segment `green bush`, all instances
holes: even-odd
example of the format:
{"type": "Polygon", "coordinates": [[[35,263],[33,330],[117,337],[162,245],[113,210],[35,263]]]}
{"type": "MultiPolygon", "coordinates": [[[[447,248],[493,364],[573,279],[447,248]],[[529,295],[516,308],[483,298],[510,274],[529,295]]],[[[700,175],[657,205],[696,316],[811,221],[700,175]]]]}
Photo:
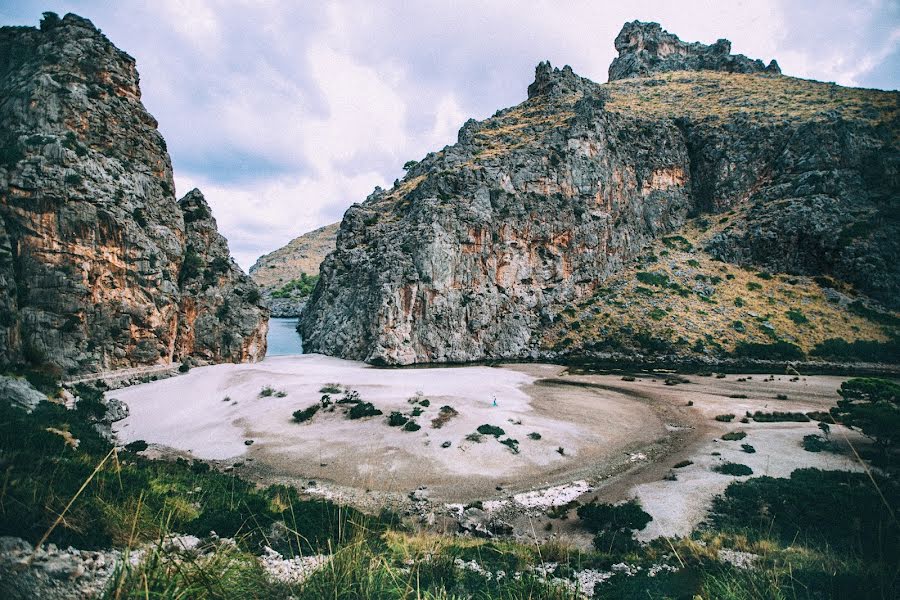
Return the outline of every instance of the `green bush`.
{"type": "Polygon", "coordinates": [[[733,432],[729,432],[720,437],[725,441],[737,441],[741,440],[745,438],[747,434],[742,431],[737,431],[733,432]]]}
{"type": "Polygon", "coordinates": [[[653,273],[641,271],[636,273],[637,280],[645,284],[660,287],[667,287],[669,283],[669,279],[667,275],[663,273],[653,273]]]}
{"type": "Polygon", "coordinates": [[[374,407],[370,402],[360,402],[352,406],[347,413],[347,418],[354,420],[372,416],[378,416],[383,414],[383,412],[374,407]]]}
{"type": "Polygon", "coordinates": [[[410,420],[404,424],[403,429],[404,431],[413,432],[420,430],[421,426],[414,421],[410,420]]]}
{"type": "Polygon", "coordinates": [[[728,462],[714,467],[713,470],[721,474],[733,476],[744,476],[751,475],[753,472],[751,468],[746,465],[728,462]]]}
{"type": "Polygon", "coordinates": [[[500,427],[487,424],[483,424],[477,428],[477,432],[484,435],[491,435],[495,437],[498,437],[505,434],[505,431],[500,427]]]}
{"type": "Polygon", "coordinates": [[[339,384],[329,383],[322,387],[319,392],[323,394],[337,394],[341,393],[342,389],[339,384]]]}
{"type": "Polygon", "coordinates": [[[805,358],[805,355],[800,347],[789,342],[781,340],[771,343],[745,342],[738,343],[734,351],[735,356],[741,358],[768,360],[801,360],[805,358]]]}
{"type": "Polygon", "coordinates": [[[749,416],[755,421],[760,422],[809,422],[810,418],[806,414],[799,412],[786,412],[778,411],[768,412],[756,411],[749,416]]]}
{"type": "Polygon", "coordinates": [[[580,520],[582,527],[595,534],[593,542],[596,549],[608,553],[618,553],[631,551],[639,546],[634,538],[634,531],[643,529],[653,518],[644,511],[635,499],[618,505],[594,503],[579,506],[576,512],[580,520]]]}
{"type": "Polygon", "coordinates": [[[830,338],[816,345],[811,352],[812,355],[835,360],[852,360],[869,362],[900,363],[900,338],[894,338],[886,342],[867,340],[858,340],[851,342],[837,338],[830,338]]]}
{"type": "Polygon", "coordinates": [[[854,378],[842,383],[838,392],[841,398],[831,410],[831,415],[835,421],[859,430],[865,435],[871,438],[886,452],[900,441],[900,384],[890,380],[875,378],[854,378]]]}
{"type": "Polygon", "coordinates": [[[715,418],[716,421],[723,422],[730,422],[735,418],[735,414],[724,414],[720,415],[717,415],[715,418]]]}
{"type": "Polygon", "coordinates": [[[396,427],[402,426],[406,424],[410,419],[401,413],[396,411],[390,413],[387,421],[389,426],[396,427]]]}
{"type": "Polygon", "coordinates": [[[304,409],[293,412],[293,420],[298,423],[308,421],[320,410],[321,406],[320,404],[314,404],[304,409]]]}
{"type": "Polygon", "coordinates": [[[693,461],[687,460],[683,460],[678,462],[673,465],[673,468],[677,469],[686,467],[693,464],[693,461]]]}
{"type": "Polygon", "coordinates": [[[791,309],[787,311],[786,316],[792,321],[797,324],[805,324],[809,322],[808,318],[805,315],[801,310],[797,309],[791,309]]]}
{"type": "Polygon", "coordinates": [[[310,276],[305,273],[301,273],[299,278],[291,280],[279,288],[275,290],[271,294],[273,298],[286,298],[296,296],[303,298],[309,296],[314,290],[320,275],[314,275],[310,276]]]}

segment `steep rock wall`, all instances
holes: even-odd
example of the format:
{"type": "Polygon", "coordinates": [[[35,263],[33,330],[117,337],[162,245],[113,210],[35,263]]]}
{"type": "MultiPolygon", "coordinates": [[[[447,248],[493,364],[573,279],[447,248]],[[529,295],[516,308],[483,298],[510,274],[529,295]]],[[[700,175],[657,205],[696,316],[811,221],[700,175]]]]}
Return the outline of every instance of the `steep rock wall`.
{"type": "MultiPolygon", "coordinates": [[[[178,284],[188,240],[183,214],[175,200],[170,159],[154,118],[142,106],[134,58],[118,49],[87,20],[70,14],[61,19],[48,14],[38,28],[0,27],[0,243],[0,364],[48,365],[73,373],[164,363],[185,357],[186,346],[178,344],[183,293],[178,284]]],[[[216,349],[196,344],[189,350],[213,361],[262,357],[256,332],[246,342],[246,352],[221,354],[216,349]]],[[[256,307],[257,329],[265,330],[266,312],[256,307]]]]}

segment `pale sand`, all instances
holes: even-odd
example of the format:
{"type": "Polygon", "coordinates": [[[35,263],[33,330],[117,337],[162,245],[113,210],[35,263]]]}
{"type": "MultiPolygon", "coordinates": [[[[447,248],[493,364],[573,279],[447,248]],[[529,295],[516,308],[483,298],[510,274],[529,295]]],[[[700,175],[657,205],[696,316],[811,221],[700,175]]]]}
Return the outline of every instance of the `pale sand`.
{"type": "MultiPolygon", "coordinates": [[[[794,382],[784,375],[769,383],[762,374],[742,383],[735,374],[723,379],[688,375],[689,383],[665,387],[664,376],[646,376],[627,383],[619,375],[569,374],[560,366],[538,364],[407,369],[376,369],[363,364],[316,355],[271,358],[254,365],[222,365],[198,368],[183,376],[119,390],[111,394],[128,403],[132,414],[116,428],[123,442],[140,439],[202,459],[246,462],[240,473],[258,481],[302,484],[316,480],[306,491],[374,507],[386,497],[397,498],[426,485],[430,500],[450,502],[497,499],[495,508],[510,505],[535,517],[532,509],[562,504],[569,500],[618,502],[636,496],[654,519],[638,537],[649,540],[659,535],[685,535],[704,519],[712,498],[736,478],[712,472],[712,467],[726,460],[749,465],[756,475],[788,476],[796,467],[859,470],[852,453],[809,453],[800,446],[804,434],[819,433],[816,423],[738,423],[745,411],[823,411],[834,405],[842,377],[812,376],[794,382]],[[292,412],[318,402],[324,384],[334,382],[353,389],[386,414],[362,420],[348,420],[339,412],[317,415],[308,423],[293,423],[292,412]],[[417,420],[423,429],[413,433],[386,426],[386,416],[392,409],[408,413],[412,407],[406,400],[420,390],[432,403],[417,420]],[[491,437],[478,444],[463,439],[484,423],[499,426],[520,443],[517,455],[491,437]],[[446,403],[461,413],[440,429],[431,428],[431,420],[446,403]],[[662,479],[683,458],[695,463],[677,471],[677,482],[662,479]],[[265,385],[288,393],[285,398],[258,398],[265,385]],[[719,436],[739,429],[749,435],[742,441],[720,441],[719,436]],[[715,422],[715,415],[735,413],[733,423],[715,422]],[[741,443],[754,445],[755,454],[742,452],[741,443]],[[529,432],[541,433],[541,441],[528,439],[529,432]],[[746,394],[748,398],[728,398],[732,394],[746,394]],[[783,392],[789,400],[774,399],[783,392]],[[499,406],[490,406],[495,395],[499,406]]],[[[571,520],[555,522],[554,535],[584,537],[571,520]]],[[[867,443],[859,434],[833,426],[832,439],[867,443]]]]}
{"type": "Polygon", "coordinates": [[[253,460],[254,471],[272,480],[317,480],[365,490],[405,493],[426,485],[434,499],[467,500],[496,494],[496,486],[516,492],[568,481],[576,474],[619,459],[624,451],[667,436],[665,425],[650,406],[618,392],[540,382],[538,378],[558,376],[564,369],[549,365],[502,367],[475,366],[410,369],[377,369],[364,364],[317,355],[267,358],[263,363],[196,368],[186,375],[118,390],[111,395],[129,404],[130,416],[115,427],[123,443],[140,439],[208,460],[253,460]],[[349,421],[339,409],[332,413],[319,412],[309,423],[293,423],[291,413],[318,402],[326,383],[336,383],[358,391],[363,400],[374,404],[385,415],[349,421]],[[407,400],[420,390],[431,403],[416,420],[423,428],[411,433],[386,424],[386,416],[393,410],[409,413],[412,407],[407,400]],[[520,444],[518,455],[488,435],[480,444],[464,440],[482,424],[497,425],[520,444]],[[460,413],[438,430],[430,425],[442,405],[450,405],[460,413]],[[287,393],[286,398],[259,397],[259,392],[265,385],[287,393]],[[531,431],[542,435],[540,441],[528,438],[531,431]]]}

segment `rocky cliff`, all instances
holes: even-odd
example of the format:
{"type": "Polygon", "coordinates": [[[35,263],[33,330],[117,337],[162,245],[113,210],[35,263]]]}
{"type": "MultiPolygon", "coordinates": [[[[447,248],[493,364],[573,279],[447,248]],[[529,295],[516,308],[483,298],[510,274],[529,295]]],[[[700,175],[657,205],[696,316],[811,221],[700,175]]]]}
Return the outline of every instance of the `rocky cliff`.
{"type": "Polygon", "coordinates": [[[767,67],[761,60],[731,54],[731,42],[726,39],[720,39],[712,45],[705,45],[698,42],[688,43],[682,41],[675,35],[663,30],[659,24],[634,21],[626,24],[615,39],[615,48],[619,54],[609,66],[609,81],[645,76],[649,74],[676,71],[723,71],[733,73],[766,73],[781,74],[780,68],[774,58],[767,67]]]}
{"type": "Polygon", "coordinates": [[[235,267],[202,198],[192,192],[180,204],[175,200],[171,164],[156,122],[141,103],[135,59],[118,49],[87,20],[71,14],[61,19],[47,12],[39,27],[0,27],[0,315],[0,365],[27,364],[61,369],[68,374],[172,362],[189,357],[212,361],[256,360],[264,356],[267,315],[254,284],[235,267]]]}
{"type": "MultiPolygon", "coordinates": [[[[869,296],[896,307],[900,285],[898,207],[898,95],[789,78],[744,57],[733,57],[724,40],[711,47],[684,43],[652,24],[630,23],[618,37],[614,81],[602,86],[542,62],[525,101],[482,122],[468,121],[460,130],[458,143],[426,156],[391,190],[379,190],[347,211],[338,233],[336,250],[323,262],[320,281],[299,324],[306,349],[379,363],[397,364],[553,356],[561,349],[547,344],[580,303],[594,297],[608,279],[630,270],[649,244],[704,222],[707,235],[696,250],[715,260],[799,276],[829,276],[843,281],[869,307],[869,296]]],[[[667,338],[687,354],[730,353],[740,343],[783,341],[779,333],[745,328],[740,338],[718,348],[676,343],[679,333],[646,317],[623,335],[667,338]]],[[[699,289],[660,287],[662,296],[688,294],[718,304],[714,283],[699,289]]],[[[852,341],[863,330],[850,325],[840,332],[852,341]]],[[[878,328],[874,342],[897,332],[878,328]]],[[[628,306],[633,296],[612,300],[628,306]]],[[[744,308],[729,306],[724,317],[744,308]]]]}
{"type": "Polygon", "coordinates": [[[251,277],[262,290],[264,303],[270,308],[273,317],[294,317],[299,315],[308,298],[319,272],[320,265],[326,256],[334,250],[339,223],[335,223],[303,234],[282,247],[259,258],[249,271],[251,277]]]}

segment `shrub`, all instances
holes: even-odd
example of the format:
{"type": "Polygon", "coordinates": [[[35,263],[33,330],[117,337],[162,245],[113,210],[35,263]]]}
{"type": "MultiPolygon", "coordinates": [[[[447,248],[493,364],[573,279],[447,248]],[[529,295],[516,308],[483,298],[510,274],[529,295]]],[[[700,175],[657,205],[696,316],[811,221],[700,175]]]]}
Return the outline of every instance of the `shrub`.
{"type": "Polygon", "coordinates": [[[637,280],[645,284],[660,287],[667,287],[669,283],[669,279],[667,275],[663,273],[653,273],[640,271],[636,273],[637,280]]]}
{"type": "Polygon", "coordinates": [[[751,468],[746,465],[738,463],[726,463],[716,466],[713,470],[721,474],[733,476],[744,476],[751,475],[753,472],[751,468]]]}
{"type": "Polygon", "coordinates": [[[266,397],[270,397],[274,395],[275,391],[271,386],[266,386],[259,392],[258,397],[262,398],[266,397]]]}
{"type": "Polygon", "coordinates": [[[397,427],[405,425],[410,419],[401,413],[396,411],[390,413],[388,420],[388,425],[393,427],[397,427]]]}
{"type": "Polygon", "coordinates": [[[733,432],[729,432],[720,437],[725,441],[737,441],[741,440],[745,438],[747,434],[742,431],[737,431],[733,432]]]}
{"type": "Polygon", "coordinates": [[[422,427],[415,422],[416,421],[408,420],[403,427],[403,431],[413,432],[418,431],[422,427]]]}
{"type": "Polygon", "coordinates": [[[755,448],[751,445],[746,443],[741,445],[742,450],[746,453],[751,454],[756,452],[755,448]]]}
{"type": "Polygon", "coordinates": [[[372,416],[382,415],[384,413],[377,409],[369,402],[359,402],[351,407],[347,413],[347,418],[354,420],[372,416]]]}
{"type": "Polygon", "coordinates": [[[337,394],[341,393],[342,389],[340,385],[333,383],[329,383],[320,388],[319,392],[323,394],[337,394]]]}
{"type": "Polygon", "coordinates": [[[851,342],[837,338],[830,338],[816,345],[811,352],[812,355],[835,360],[854,360],[872,362],[897,363],[900,359],[900,338],[894,338],[886,342],[867,340],[858,340],[851,342]]]}
{"type": "Polygon", "coordinates": [[[824,471],[806,468],[793,471],[789,478],[775,478],[764,476],[730,484],[723,494],[714,498],[707,525],[721,530],[741,532],[753,540],[774,539],[787,546],[802,544],[850,553],[869,559],[896,557],[900,547],[900,528],[889,507],[900,506],[900,488],[895,481],[873,475],[882,498],[867,474],[842,471],[824,471]]]}
{"type": "Polygon", "coordinates": [[[797,412],[789,412],[775,411],[767,413],[760,411],[756,411],[750,416],[754,421],[761,422],[809,422],[810,418],[803,413],[797,412]]]}
{"type": "Polygon", "coordinates": [[[786,316],[792,321],[797,324],[805,324],[809,322],[808,318],[805,315],[801,310],[797,309],[791,309],[787,311],[786,316]]]}
{"type": "Polygon", "coordinates": [[[321,406],[320,404],[314,404],[304,409],[295,411],[293,414],[293,420],[298,423],[308,421],[320,410],[321,406]]]}
{"type": "Polygon", "coordinates": [[[534,432],[532,432],[528,434],[529,439],[536,441],[542,439],[542,437],[540,433],[534,432]]]}
{"type": "Polygon", "coordinates": [[[788,400],[788,396],[784,394],[777,394],[776,397],[777,400],[788,400]]]}
{"type": "Polygon", "coordinates": [[[431,420],[432,428],[439,429],[451,419],[459,414],[453,407],[444,404],[440,409],[437,417],[431,420]]]}
{"type": "Polygon", "coordinates": [[[143,440],[136,440],[129,443],[124,446],[125,450],[136,453],[144,451],[148,448],[148,443],[143,440]]]}
{"type": "Polygon", "coordinates": [[[344,397],[338,400],[336,404],[358,404],[362,402],[358,392],[354,390],[349,390],[345,392],[344,397]]]}
{"type": "Polygon", "coordinates": [[[178,372],[182,373],[186,373],[190,371],[191,367],[189,363],[190,362],[184,361],[178,368],[178,372]]]}
{"type": "Polygon", "coordinates": [[[687,460],[683,460],[678,462],[673,465],[673,468],[677,469],[686,467],[693,464],[693,461],[687,460]]]}
{"type": "Polygon", "coordinates": [[[620,379],[622,379],[622,381],[631,382],[633,382],[637,379],[633,376],[624,376],[620,379]]]}
{"type": "Polygon", "coordinates": [[[518,445],[519,445],[519,441],[511,438],[507,438],[500,441],[500,443],[510,448],[513,454],[518,454],[519,450],[518,445]]]}
{"type": "Polygon", "coordinates": [[[842,383],[838,392],[841,398],[831,410],[831,414],[834,420],[852,428],[859,429],[863,434],[872,439],[885,451],[900,441],[900,384],[888,380],[875,378],[854,378],[842,383]]]}
{"type": "Polygon", "coordinates": [[[596,549],[610,553],[627,551],[637,547],[633,535],[634,531],[643,529],[653,518],[644,511],[635,499],[618,505],[593,503],[580,506],[576,512],[580,520],[582,527],[595,534],[594,545],[596,549]]]}
{"type": "Polygon", "coordinates": [[[756,282],[751,281],[746,284],[747,289],[750,291],[756,291],[762,289],[762,285],[756,282]]]}
{"type": "Polygon", "coordinates": [[[505,434],[505,431],[500,427],[487,424],[483,424],[477,428],[477,432],[484,435],[491,435],[495,437],[498,437],[505,434]]]}
{"type": "Polygon", "coordinates": [[[811,434],[809,435],[805,435],[802,442],[803,449],[807,451],[817,453],[823,451],[831,451],[833,448],[833,444],[818,434],[811,434]]]}
{"type": "Polygon", "coordinates": [[[483,439],[482,435],[478,433],[470,433],[464,438],[468,441],[470,441],[476,443],[481,443],[483,439]]]}
{"type": "Polygon", "coordinates": [[[723,422],[730,422],[735,418],[735,414],[724,414],[720,415],[717,415],[715,418],[716,421],[723,422]]]}
{"type": "Polygon", "coordinates": [[[767,360],[801,360],[806,356],[800,347],[789,342],[781,340],[770,343],[746,342],[741,342],[737,344],[733,354],[737,357],[744,358],[767,360]]]}

